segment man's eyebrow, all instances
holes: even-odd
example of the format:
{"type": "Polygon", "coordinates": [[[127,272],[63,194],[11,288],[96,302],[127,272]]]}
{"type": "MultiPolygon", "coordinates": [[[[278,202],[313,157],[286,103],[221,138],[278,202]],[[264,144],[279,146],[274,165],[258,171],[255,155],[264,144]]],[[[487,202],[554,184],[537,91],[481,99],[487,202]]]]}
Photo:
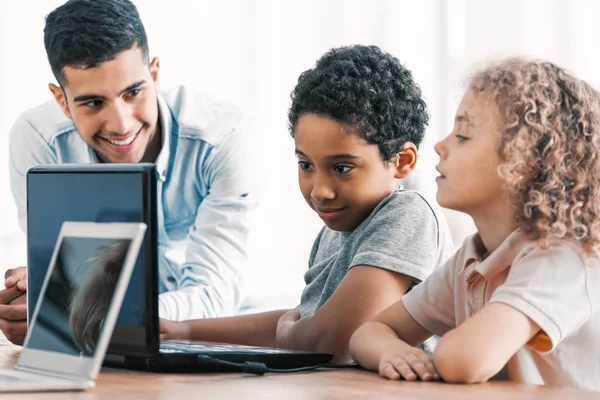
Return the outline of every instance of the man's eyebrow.
{"type": "MultiPolygon", "coordinates": [[[[84,94],[75,97],[73,102],[85,102],[93,100],[106,100],[105,96],[93,94],[84,94]]],[[[127,92],[138,88],[147,82],[144,80],[142,80],[137,82],[130,85],[124,89],[119,92],[119,96],[127,92]]]]}

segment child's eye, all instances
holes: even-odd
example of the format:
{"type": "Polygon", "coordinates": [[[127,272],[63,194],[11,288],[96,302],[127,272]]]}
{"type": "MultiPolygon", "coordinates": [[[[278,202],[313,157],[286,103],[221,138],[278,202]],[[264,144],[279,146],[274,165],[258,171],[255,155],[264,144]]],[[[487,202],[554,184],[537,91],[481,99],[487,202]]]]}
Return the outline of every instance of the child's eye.
{"type": "Polygon", "coordinates": [[[303,170],[309,170],[311,167],[310,163],[309,163],[305,161],[298,161],[298,163],[299,167],[303,170]]]}
{"type": "Polygon", "coordinates": [[[336,165],[334,168],[334,170],[338,173],[343,174],[347,173],[353,169],[354,167],[346,165],[336,165]]]}
{"type": "Polygon", "coordinates": [[[465,136],[458,134],[455,135],[458,140],[459,143],[461,144],[467,141],[469,138],[465,136]]]}

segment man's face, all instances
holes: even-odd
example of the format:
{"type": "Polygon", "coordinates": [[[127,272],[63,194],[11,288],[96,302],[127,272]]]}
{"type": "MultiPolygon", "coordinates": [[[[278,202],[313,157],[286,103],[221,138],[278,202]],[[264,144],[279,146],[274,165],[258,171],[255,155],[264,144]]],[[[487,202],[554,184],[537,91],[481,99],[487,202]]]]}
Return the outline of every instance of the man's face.
{"type": "Polygon", "coordinates": [[[103,63],[93,68],[82,69],[68,66],[64,68],[65,85],[61,88],[51,84],[50,88],[66,116],[72,119],[78,132],[84,141],[97,152],[98,156],[105,162],[126,163],[145,161],[154,161],[160,149],[160,134],[157,128],[158,123],[157,86],[159,71],[159,62],[155,57],[148,67],[141,50],[137,46],[119,54],[112,60],[103,63]]]}

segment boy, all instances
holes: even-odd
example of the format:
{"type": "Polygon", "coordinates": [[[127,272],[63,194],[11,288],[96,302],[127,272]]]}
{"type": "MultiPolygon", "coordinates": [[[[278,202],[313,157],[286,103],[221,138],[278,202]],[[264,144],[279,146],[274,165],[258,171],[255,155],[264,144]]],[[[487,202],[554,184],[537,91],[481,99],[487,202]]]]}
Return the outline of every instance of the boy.
{"type": "Polygon", "coordinates": [[[408,176],[417,164],[417,149],[423,138],[428,116],[420,91],[411,74],[397,59],[373,46],[350,46],[331,50],[318,61],[315,68],[304,72],[292,94],[292,104],[289,112],[290,132],[294,139],[298,160],[300,189],[309,206],[322,218],[326,225],[319,234],[313,246],[300,305],[293,309],[227,318],[179,322],[161,321],[163,338],[215,341],[280,347],[332,353],[337,363],[350,362],[348,343],[351,335],[358,326],[394,302],[421,281],[450,256],[453,250],[448,229],[442,216],[418,193],[401,189],[398,181],[408,176]]]}

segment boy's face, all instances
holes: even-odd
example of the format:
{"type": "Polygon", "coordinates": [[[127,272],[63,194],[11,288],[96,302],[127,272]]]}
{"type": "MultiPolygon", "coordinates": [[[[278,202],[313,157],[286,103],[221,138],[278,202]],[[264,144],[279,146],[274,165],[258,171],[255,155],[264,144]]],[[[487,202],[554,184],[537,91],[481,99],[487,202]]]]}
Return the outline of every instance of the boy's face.
{"type": "Polygon", "coordinates": [[[294,138],[299,167],[299,184],[303,195],[309,206],[314,210],[330,229],[338,231],[352,231],[369,215],[379,202],[398,187],[398,180],[408,175],[416,165],[416,147],[411,143],[407,143],[400,153],[395,162],[384,163],[382,159],[377,145],[370,144],[346,127],[331,119],[311,114],[305,114],[299,118],[295,130],[294,138]]]}
{"type": "Polygon", "coordinates": [[[125,163],[145,161],[154,161],[160,149],[160,135],[157,131],[158,113],[156,86],[158,82],[159,62],[155,57],[148,67],[141,50],[137,46],[119,54],[112,60],[102,63],[95,68],[81,69],[68,66],[64,68],[65,84],[63,88],[50,84],[50,89],[67,117],[72,119],[78,132],[84,141],[95,150],[101,159],[106,162],[120,162],[125,163]]]}
{"type": "Polygon", "coordinates": [[[500,128],[498,124],[500,117],[496,109],[486,101],[484,95],[479,95],[471,90],[465,94],[457,111],[453,131],[444,139],[435,145],[435,149],[440,158],[437,170],[441,175],[436,179],[438,186],[437,199],[439,204],[444,207],[464,212],[476,218],[479,214],[487,216],[491,212],[496,214],[505,211],[508,204],[507,195],[498,171],[501,161],[499,154],[500,138],[500,128]]]}

